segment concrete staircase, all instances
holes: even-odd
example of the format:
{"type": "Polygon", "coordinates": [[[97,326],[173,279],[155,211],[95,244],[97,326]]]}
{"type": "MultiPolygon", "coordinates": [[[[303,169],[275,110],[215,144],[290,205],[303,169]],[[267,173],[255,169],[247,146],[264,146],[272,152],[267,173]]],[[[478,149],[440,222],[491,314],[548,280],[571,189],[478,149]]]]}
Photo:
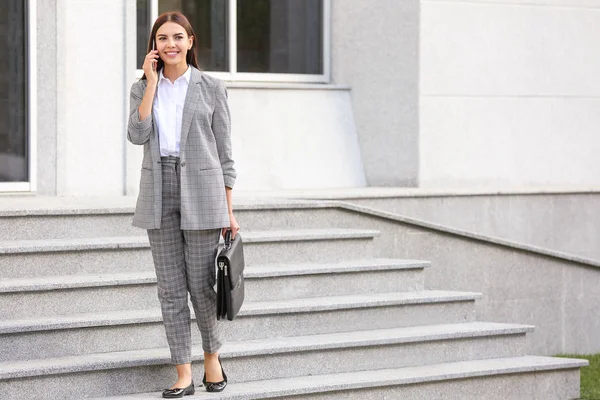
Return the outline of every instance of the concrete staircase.
{"type": "MultiPolygon", "coordinates": [[[[236,321],[221,323],[227,343],[220,352],[231,383],[223,394],[212,395],[199,388],[193,398],[214,399],[306,398],[323,399],[570,399],[579,397],[579,369],[585,361],[526,356],[524,336],[534,328],[530,326],[475,321],[474,304],[481,294],[427,289],[424,284],[423,269],[430,267],[427,261],[389,259],[373,252],[378,230],[340,227],[347,213],[323,203],[282,201],[273,203],[255,202],[237,207],[247,262],[247,300],[236,321]]],[[[131,207],[29,207],[0,210],[0,393],[12,399],[44,399],[95,398],[141,399],[160,398],[160,390],[175,380],[157,300],[153,267],[145,232],[131,227],[131,207]]],[[[200,337],[194,326],[194,373],[198,384],[202,376],[200,337]]]]}

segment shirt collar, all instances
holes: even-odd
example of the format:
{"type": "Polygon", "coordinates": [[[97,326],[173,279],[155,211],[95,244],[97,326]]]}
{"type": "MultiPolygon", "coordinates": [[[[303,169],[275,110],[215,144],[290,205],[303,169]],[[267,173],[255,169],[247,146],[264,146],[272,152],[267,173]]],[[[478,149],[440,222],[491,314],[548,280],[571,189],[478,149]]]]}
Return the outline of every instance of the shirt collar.
{"type": "Polygon", "coordinates": [[[183,76],[188,84],[189,84],[191,75],[191,68],[189,64],[188,63],[188,67],[186,71],[183,75],[183,76]]]}
{"type": "MultiPolygon", "coordinates": [[[[183,78],[187,81],[185,82],[189,84],[191,76],[191,67],[188,63],[188,67],[186,71],[183,75],[176,80],[176,81],[180,79],[181,79],[182,76],[183,78]]],[[[162,68],[159,74],[159,83],[164,79],[168,79],[163,75],[164,68],[162,68]]]]}

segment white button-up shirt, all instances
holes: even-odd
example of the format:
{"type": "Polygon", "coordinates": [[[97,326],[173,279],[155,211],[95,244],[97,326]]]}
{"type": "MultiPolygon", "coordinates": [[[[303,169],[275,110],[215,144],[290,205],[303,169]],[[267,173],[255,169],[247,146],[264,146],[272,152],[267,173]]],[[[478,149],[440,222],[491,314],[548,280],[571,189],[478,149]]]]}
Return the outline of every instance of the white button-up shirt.
{"type": "Polygon", "coordinates": [[[187,71],[173,83],[163,75],[163,70],[160,71],[157,92],[153,105],[153,119],[157,122],[161,156],[179,156],[183,109],[191,75],[191,67],[188,65],[187,71]]]}

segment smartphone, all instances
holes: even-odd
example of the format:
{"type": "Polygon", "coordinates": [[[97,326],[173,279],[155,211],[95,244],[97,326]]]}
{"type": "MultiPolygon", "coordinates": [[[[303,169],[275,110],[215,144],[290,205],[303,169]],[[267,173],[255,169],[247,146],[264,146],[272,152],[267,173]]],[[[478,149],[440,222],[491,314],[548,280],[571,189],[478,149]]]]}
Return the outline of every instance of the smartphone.
{"type": "MultiPolygon", "coordinates": [[[[155,39],[153,39],[152,42],[152,50],[156,50],[155,41],[155,39]]],[[[156,70],[156,68],[157,62],[153,62],[152,64],[152,68],[155,72],[156,70]]]]}

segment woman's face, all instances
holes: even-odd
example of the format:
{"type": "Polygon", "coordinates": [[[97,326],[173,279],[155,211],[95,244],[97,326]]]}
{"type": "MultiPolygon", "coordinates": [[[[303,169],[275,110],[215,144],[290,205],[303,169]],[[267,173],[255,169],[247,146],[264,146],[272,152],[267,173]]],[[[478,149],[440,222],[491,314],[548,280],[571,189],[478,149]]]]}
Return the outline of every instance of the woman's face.
{"type": "Polygon", "coordinates": [[[156,49],[158,50],[160,58],[164,61],[165,65],[176,65],[180,63],[186,63],[186,58],[187,52],[191,47],[193,43],[193,38],[188,35],[183,27],[173,22],[169,21],[161,26],[157,31],[156,36],[156,49]]]}

